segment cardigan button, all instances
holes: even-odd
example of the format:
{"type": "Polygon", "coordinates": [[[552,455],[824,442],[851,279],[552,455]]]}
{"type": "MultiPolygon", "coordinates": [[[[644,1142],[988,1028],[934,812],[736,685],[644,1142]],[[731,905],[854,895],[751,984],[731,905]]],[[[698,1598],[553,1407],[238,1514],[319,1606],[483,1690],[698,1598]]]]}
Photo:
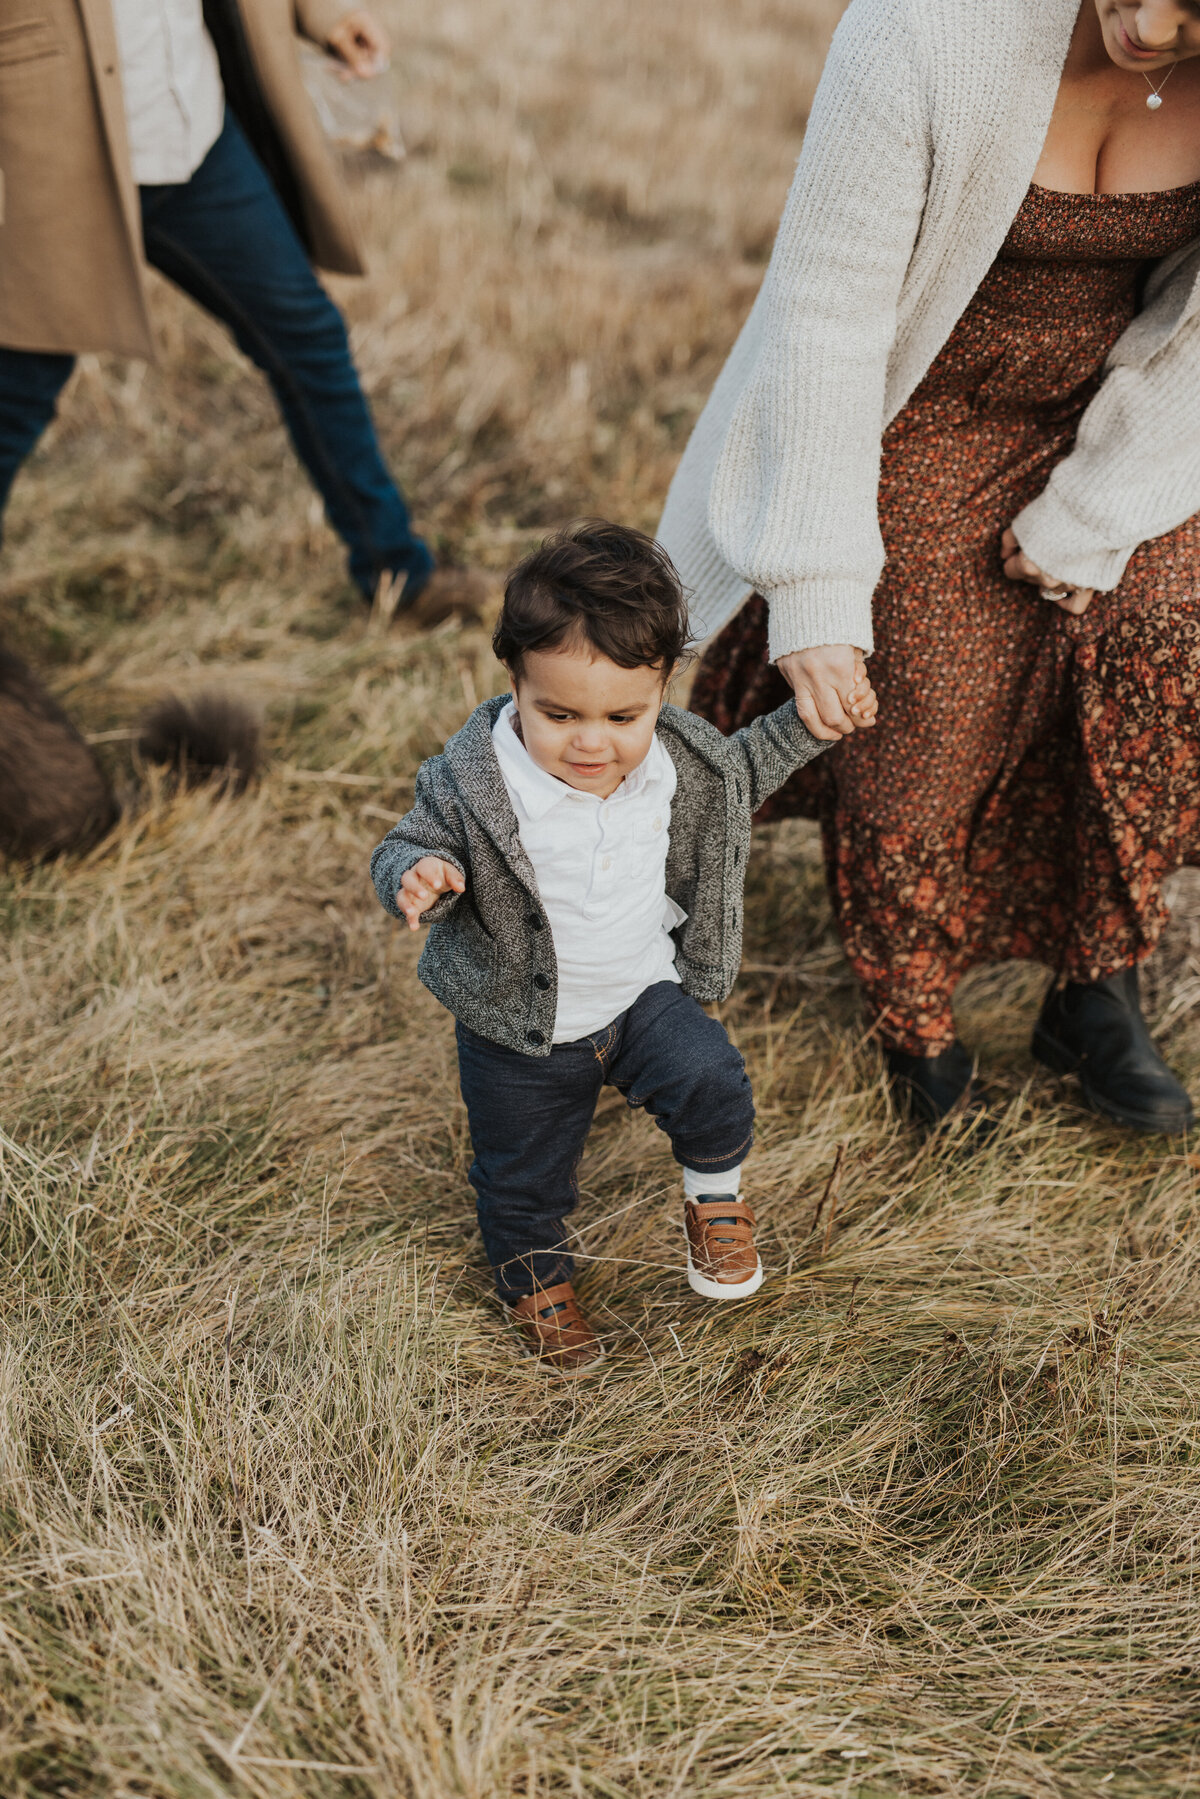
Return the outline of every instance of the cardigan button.
{"type": "Polygon", "coordinates": [[[535,913],[530,913],[527,918],[527,922],[530,928],[536,931],[540,931],[544,925],[543,919],[535,913]]]}
{"type": "Polygon", "coordinates": [[[539,972],[535,977],[534,983],[537,988],[543,991],[548,990],[552,984],[550,978],[545,973],[539,972]]]}
{"type": "Polygon", "coordinates": [[[527,1034],[527,1040],[532,1044],[536,1046],[541,1046],[545,1041],[543,1033],[537,1030],[530,1030],[527,1034]]]}

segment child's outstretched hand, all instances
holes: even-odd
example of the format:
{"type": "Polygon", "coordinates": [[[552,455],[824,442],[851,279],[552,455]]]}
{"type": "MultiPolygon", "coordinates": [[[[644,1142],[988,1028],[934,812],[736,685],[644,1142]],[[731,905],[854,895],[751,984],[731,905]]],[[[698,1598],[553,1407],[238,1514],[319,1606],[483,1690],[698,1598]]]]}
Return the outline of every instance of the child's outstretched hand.
{"type": "Polygon", "coordinates": [[[465,891],[465,878],[456,866],[440,858],[428,856],[422,858],[401,877],[401,884],[396,896],[398,905],[412,931],[417,931],[421,917],[448,889],[460,894],[465,891]]]}

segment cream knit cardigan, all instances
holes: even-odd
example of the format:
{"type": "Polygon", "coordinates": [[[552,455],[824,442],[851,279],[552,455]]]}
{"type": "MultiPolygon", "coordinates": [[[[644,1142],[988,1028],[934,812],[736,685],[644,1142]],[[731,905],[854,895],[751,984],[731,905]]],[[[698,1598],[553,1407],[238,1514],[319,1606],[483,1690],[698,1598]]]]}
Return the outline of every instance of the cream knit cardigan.
{"type": "MultiPolygon", "coordinates": [[[[690,591],[694,632],[705,637],[724,623],[753,589],[769,599],[771,657],[825,643],[872,648],[871,599],[885,561],[876,508],[881,436],[926,373],[996,257],[1032,180],[1051,116],[1080,0],[853,0],[834,37],[773,253],[759,296],[698,421],[670,489],[659,533],[690,591]]],[[[1117,585],[1134,548],[1200,512],[1200,246],[1199,241],[1159,264],[1151,275],[1144,308],[1113,347],[1101,387],[1083,416],[1075,445],[1014,524],[1023,549],[1056,579],[1105,590],[1117,585]]]]}

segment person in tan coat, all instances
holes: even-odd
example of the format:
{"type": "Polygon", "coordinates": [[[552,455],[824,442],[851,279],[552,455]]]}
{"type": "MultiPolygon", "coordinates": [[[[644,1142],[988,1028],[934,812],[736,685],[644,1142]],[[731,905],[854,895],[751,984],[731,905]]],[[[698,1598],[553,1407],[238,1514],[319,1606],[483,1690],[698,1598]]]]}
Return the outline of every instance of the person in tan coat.
{"type": "Polygon", "coordinates": [[[338,173],[301,82],[296,34],[329,48],[357,75],[370,74],[388,54],[386,34],[368,10],[347,10],[343,0],[8,0],[0,33],[0,514],[20,465],[47,425],[78,353],[108,351],[141,358],[154,355],[144,271],[151,264],[223,322],[272,384],[294,444],[348,550],[351,576],[368,599],[384,579],[401,585],[399,605],[409,606],[430,582],[435,563],[383,461],[340,316],[312,269],[362,273],[363,262],[338,173]]]}

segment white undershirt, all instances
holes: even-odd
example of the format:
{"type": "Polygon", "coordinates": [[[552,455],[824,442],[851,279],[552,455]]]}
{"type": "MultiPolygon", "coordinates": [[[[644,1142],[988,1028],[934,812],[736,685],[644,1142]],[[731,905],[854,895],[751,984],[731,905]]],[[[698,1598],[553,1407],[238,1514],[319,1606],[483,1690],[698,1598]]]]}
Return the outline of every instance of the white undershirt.
{"type": "Polygon", "coordinates": [[[665,873],[676,772],[671,758],[656,735],[645,759],[606,800],[574,789],[537,766],[516,734],[512,702],[499,713],[491,734],[497,758],[550,925],[558,970],[557,1007],[553,1043],[570,1042],[604,1028],[655,982],[679,980],[670,930],[687,916],[666,895],[665,873]]]}
{"type": "Polygon", "coordinates": [[[140,185],[180,184],[190,179],[218,138],[224,121],[224,95],[216,51],[203,23],[202,0],[112,0],[122,80],[133,179],[140,185]]]}

